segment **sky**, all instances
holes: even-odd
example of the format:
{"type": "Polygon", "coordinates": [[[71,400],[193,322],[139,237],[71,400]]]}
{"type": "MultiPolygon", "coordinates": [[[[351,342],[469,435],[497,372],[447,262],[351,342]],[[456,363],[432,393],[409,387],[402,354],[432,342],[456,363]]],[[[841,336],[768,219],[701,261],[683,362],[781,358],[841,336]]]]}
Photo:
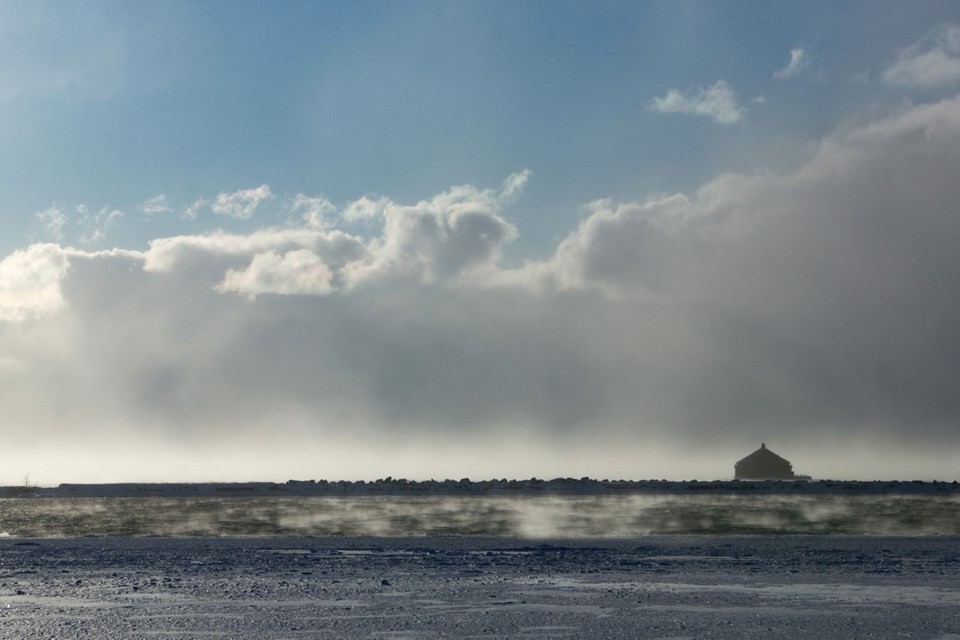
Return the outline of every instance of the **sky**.
{"type": "Polygon", "coordinates": [[[960,256],[960,5],[953,1],[747,2],[378,1],[334,2],[0,1],[0,483],[328,479],[553,477],[721,479],[762,442],[815,479],[957,479],[960,466],[960,256]]]}

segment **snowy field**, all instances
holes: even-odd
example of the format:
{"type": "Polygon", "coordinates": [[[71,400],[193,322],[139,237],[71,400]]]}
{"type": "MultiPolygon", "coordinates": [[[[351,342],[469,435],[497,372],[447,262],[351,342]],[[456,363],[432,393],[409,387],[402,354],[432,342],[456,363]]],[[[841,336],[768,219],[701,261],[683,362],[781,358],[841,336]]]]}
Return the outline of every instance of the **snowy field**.
{"type": "Polygon", "coordinates": [[[655,536],[620,539],[532,539],[478,536],[397,538],[375,537],[100,537],[0,540],[0,637],[6,639],[261,638],[653,638],[677,640],[683,638],[906,638],[960,640],[960,539],[953,537],[778,536],[655,536]]]}

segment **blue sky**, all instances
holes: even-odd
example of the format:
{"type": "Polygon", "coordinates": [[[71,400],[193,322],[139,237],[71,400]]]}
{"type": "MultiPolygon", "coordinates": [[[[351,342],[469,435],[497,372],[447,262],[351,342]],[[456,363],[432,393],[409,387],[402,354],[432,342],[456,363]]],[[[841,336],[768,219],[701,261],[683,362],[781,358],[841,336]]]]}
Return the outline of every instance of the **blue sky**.
{"type": "MultiPolygon", "coordinates": [[[[397,437],[410,451],[382,475],[524,475],[530,451],[555,447],[527,467],[543,475],[668,475],[661,457],[610,459],[620,439],[667,453],[700,438],[729,449],[730,462],[774,436],[819,460],[803,430],[835,444],[873,442],[882,456],[910,440],[918,451],[902,474],[953,469],[960,453],[940,447],[956,408],[945,390],[955,377],[954,305],[943,301],[939,278],[960,271],[945,242],[954,237],[953,113],[960,85],[960,6],[955,2],[176,2],[21,2],[0,0],[0,375],[13,386],[2,397],[13,430],[44,434],[15,444],[9,453],[40,481],[91,479],[89,469],[54,470],[87,442],[108,441],[130,453],[152,442],[187,479],[241,475],[264,421],[316,443],[343,438],[329,473],[347,476],[353,467],[334,464],[362,452],[361,478],[390,463],[397,437]],[[452,454],[440,465],[428,443],[449,437],[445,451],[484,446],[501,465],[452,454]],[[227,432],[237,449],[223,468],[206,467],[202,453],[227,432]],[[575,457],[569,444],[586,438],[592,445],[575,457]],[[855,328],[878,321],[868,340],[855,328]],[[73,442],[50,450],[36,442],[73,442]],[[523,434],[515,447],[503,434],[523,434]]],[[[277,445],[286,465],[266,465],[252,476],[325,475],[277,445]]],[[[723,477],[706,452],[682,471],[723,477]]],[[[99,478],[123,479],[137,473],[112,459],[99,478]]],[[[847,475],[871,473],[868,461],[847,475]]]]}
{"type": "Polygon", "coordinates": [[[598,198],[636,199],[657,192],[688,191],[718,172],[793,167],[807,156],[811,144],[842,120],[872,106],[893,105],[912,96],[877,80],[898,49],[912,44],[937,24],[960,19],[955,3],[741,3],[386,2],[269,4],[252,2],[59,4],[5,2],[1,8],[4,57],[0,172],[7,187],[1,211],[5,252],[28,240],[43,240],[32,215],[51,206],[121,209],[126,215],[99,245],[142,246],[153,234],[203,229],[172,220],[145,226],[135,213],[137,204],[162,193],[176,209],[218,193],[268,184],[275,194],[323,194],[337,204],[375,193],[403,201],[422,199],[455,184],[495,185],[511,173],[529,168],[536,176],[510,214],[521,232],[511,256],[546,255],[580,218],[582,205],[598,198]],[[651,112],[648,104],[671,89],[691,92],[723,80],[745,112],[734,125],[651,112]],[[808,65],[794,78],[777,80],[772,75],[787,64],[792,48],[803,48],[808,65]]]}

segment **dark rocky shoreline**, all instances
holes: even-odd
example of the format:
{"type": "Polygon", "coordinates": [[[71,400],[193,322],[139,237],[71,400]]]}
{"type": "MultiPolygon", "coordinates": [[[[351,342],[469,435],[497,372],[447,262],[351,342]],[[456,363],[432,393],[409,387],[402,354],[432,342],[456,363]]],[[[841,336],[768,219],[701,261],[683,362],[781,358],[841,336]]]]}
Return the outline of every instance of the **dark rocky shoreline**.
{"type": "Polygon", "coordinates": [[[339,496],[502,495],[593,495],[710,493],[715,494],[791,494],[795,495],[922,494],[960,495],[960,484],[956,481],[897,481],[771,480],[759,481],[725,480],[699,481],[575,479],[571,478],[511,480],[503,479],[472,481],[468,479],[415,481],[389,478],[371,481],[290,480],[284,483],[263,482],[209,483],[153,483],[61,484],[56,487],[40,487],[26,486],[0,487],[0,497],[229,497],[308,496],[331,497],[339,496]]]}

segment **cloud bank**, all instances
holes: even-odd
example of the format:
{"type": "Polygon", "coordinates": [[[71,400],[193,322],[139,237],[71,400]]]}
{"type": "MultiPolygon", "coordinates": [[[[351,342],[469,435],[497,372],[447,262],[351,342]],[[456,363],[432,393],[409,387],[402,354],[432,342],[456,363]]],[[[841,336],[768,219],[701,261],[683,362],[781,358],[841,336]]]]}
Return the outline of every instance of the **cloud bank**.
{"type": "Polygon", "coordinates": [[[960,240],[960,97],[912,107],[826,136],[808,162],[790,173],[721,174],[695,191],[630,202],[596,201],[548,259],[505,267],[502,250],[518,234],[507,213],[531,174],[516,173],[497,188],[457,186],[414,204],[371,196],[341,205],[301,194],[289,205],[301,216],[291,225],[238,234],[222,232],[155,239],[144,251],[91,252],[49,244],[32,245],[0,260],[0,396],[15,434],[7,449],[20,457],[37,442],[107,443],[123,450],[185,447],[192,477],[213,471],[239,475],[225,450],[238,444],[288,457],[269,467],[279,475],[330,476],[346,456],[361,477],[379,473],[391,459],[410,477],[441,475],[452,468],[487,476],[525,474],[720,477],[730,474],[732,461],[765,440],[792,459],[800,472],[839,477],[949,474],[959,460],[946,446],[954,441],[960,381],[960,301],[955,294],[960,240]],[[308,450],[329,466],[311,471],[308,450]],[[372,233],[346,230],[362,221],[372,233]]]}

